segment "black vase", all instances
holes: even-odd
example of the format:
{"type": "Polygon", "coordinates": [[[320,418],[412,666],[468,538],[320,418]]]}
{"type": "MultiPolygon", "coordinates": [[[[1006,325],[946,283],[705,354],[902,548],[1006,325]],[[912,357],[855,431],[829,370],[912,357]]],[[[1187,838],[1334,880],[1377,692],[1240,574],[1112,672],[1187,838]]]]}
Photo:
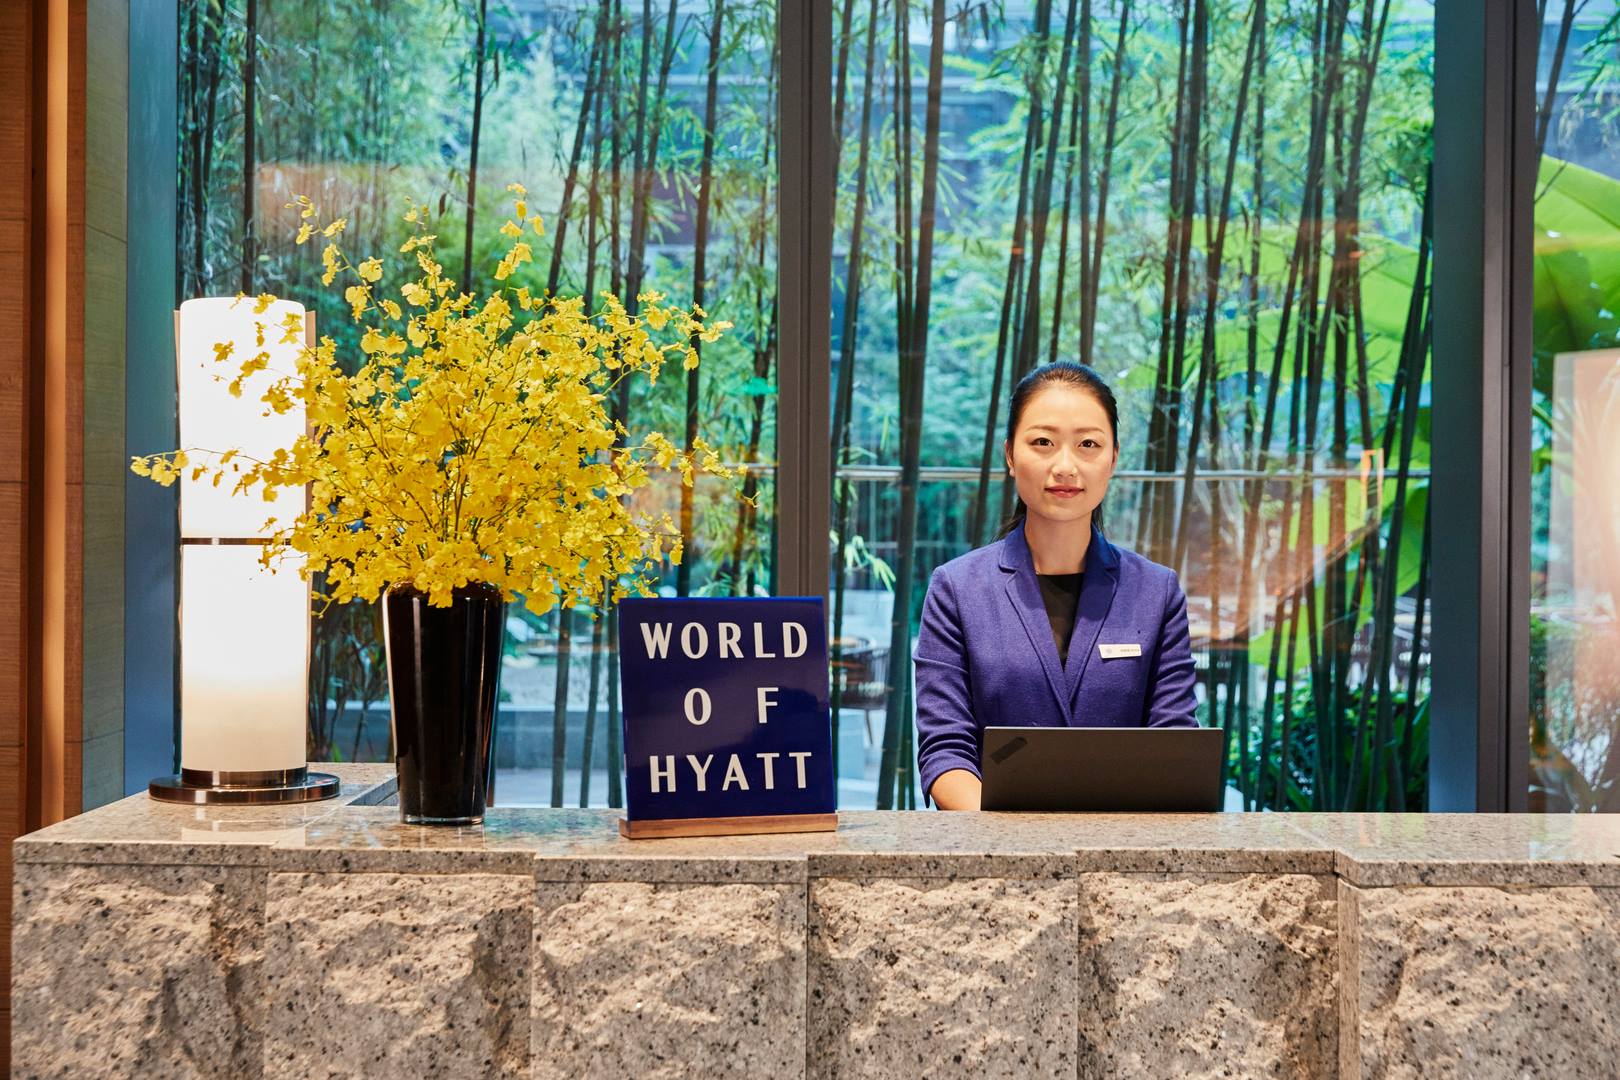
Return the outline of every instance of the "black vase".
{"type": "Polygon", "coordinates": [[[482,583],[455,588],[450,607],[430,607],[427,594],[406,586],[391,588],[383,598],[383,614],[401,816],[405,822],[420,824],[477,824],[484,818],[490,747],[498,692],[505,606],[499,589],[482,583]]]}

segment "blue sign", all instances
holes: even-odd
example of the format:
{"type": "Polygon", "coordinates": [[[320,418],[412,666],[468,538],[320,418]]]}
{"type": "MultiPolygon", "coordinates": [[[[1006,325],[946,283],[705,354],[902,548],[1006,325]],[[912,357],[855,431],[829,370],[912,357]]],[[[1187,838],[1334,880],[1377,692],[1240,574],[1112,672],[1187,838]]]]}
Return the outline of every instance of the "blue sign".
{"type": "Polygon", "coordinates": [[[628,598],[620,601],[620,648],[627,811],[629,821],[824,813],[835,811],[829,715],[829,673],[823,604],[821,598],[628,598]]]}

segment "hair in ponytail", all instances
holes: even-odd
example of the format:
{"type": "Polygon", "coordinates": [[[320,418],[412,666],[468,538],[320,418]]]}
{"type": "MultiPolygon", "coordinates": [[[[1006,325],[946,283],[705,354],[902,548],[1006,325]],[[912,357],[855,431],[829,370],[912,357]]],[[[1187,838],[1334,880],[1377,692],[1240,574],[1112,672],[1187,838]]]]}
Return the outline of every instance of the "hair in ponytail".
{"type": "MultiPolygon", "coordinates": [[[[1091,394],[1103,408],[1108,417],[1114,444],[1118,447],[1118,405],[1112,390],[1093,368],[1076,362],[1061,360],[1036,368],[1021,378],[1011,394],[1006,439],[1008,445],[1012,445],[1023,413],[1030,399],[1040,390],[1050,385],[1061,384],[1075,387],[1091,394]]],[[[1012,513],[1002,524],[997,534],[998,539],[1006,536],[1025,519],[1027,509],[1015,493],[1012,513]]],[[[1102,508],[1101,504],[1092,511],[1092,523],[1100,529],[1102,525],[1102,508]]]]}

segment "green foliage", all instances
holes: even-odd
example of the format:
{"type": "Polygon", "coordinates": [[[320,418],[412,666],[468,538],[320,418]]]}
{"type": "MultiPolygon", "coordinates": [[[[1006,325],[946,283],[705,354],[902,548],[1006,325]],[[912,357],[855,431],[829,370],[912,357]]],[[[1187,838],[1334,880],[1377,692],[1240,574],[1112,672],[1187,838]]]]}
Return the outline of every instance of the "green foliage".
{"type": "Polygon", "coordinates": [[[1620,181],[1572,163],[1544,156],[1540,166],[1535,207],[1534,306],[1535,387],[1542,396],[1552,396],[1553,358],[1560,352],[1620,347],[1620,181]]]}
{"type": "MultiPolygon", "coordinates": [[[[1276,756],[1267,757],[1267,770],[1258,777],[1249,772],[1246,794],[1255,800],[1257,809],[1299,811],[1424,811],[1427,805],[1429,701],[1426,696],[1419,699],[1414,710],[1403,692],[1394,693],[1391,735],[1378,759],[1384,766],[1374,773],[1375,723],[1360,727],[1361,687],[1349,687],[1337,720],[1337,752],[1329,760],[1339,774],[1341,787],[1352,794],[1343,805],[1329,805],[1320,782],[1318,751],[1325,717],[1310,685],[1299,685],[1288,700],[1289,742],[1287,762],[1279,769],[1276,756]],[[1393,801],[1390,797],[1391,776],[1388,764],[1391,757],[1398,761],[1401,784],[1393,801]],[[1362,749],[1356,752],[1357,736],[1362,749]]],[[[1236,780],[1241,762],[1237,754],[1238,740],[1230,739],[1228,773],[1236,780]]],[[[1251,743],[1258,743],[1261,730],[1256,717],[1249,717],[1251,743]]],[[[1280,745],[1281,724],[1273,730],[1273,755],[1280,745]]]]}

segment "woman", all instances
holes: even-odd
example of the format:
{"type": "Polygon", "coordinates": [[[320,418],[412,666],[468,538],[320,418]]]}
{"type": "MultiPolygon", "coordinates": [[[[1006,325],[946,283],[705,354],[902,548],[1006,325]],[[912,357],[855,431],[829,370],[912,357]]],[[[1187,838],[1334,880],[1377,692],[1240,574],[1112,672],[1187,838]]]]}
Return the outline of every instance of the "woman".
{"type": "Polygon", "coordinates": [[[1196,726],[1194,685],[1185,596],[1173,571],[1107,542],[1099,527],[1099,509],[1119,458],[1117,405],[1111,390],[1091,368],[1059,361],[1026,374],[1012,394],[1004,457],[1017,489],[1016,509],[997,541],[938,567],[930,581],[914,656],[919,770],[923,791],[942,809],[977,810],[981,804],[980,756],[985,726],[1196,726]]]}

